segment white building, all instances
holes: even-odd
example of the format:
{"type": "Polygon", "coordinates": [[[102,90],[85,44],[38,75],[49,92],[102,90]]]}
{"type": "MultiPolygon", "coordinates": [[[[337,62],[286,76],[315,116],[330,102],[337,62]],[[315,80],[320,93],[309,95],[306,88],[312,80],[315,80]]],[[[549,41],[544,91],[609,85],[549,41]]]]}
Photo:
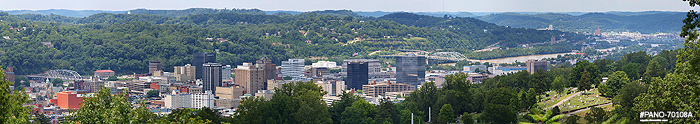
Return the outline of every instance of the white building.
{"type": "Polygon", "coordinates": [[[179,108],[191,108],[192,102],[192,98],[190,94],[184,93],[179,93],[179,91],[175,89],[171,95],[166,95],[165,99],[164,97],[165,107],[168,108],[174,108],[172,109],[179,108]]]}
{"type": "Polygon", "coordinates": [[[333,68],[337,68],[337,64],[336,62],[328,61],[319,61],[315,63],[312,63],[312,68],[319,68],[323,67],[331,69],[333,68]]]}
{"type": "Polygon", "coordinates": [[[199,108],[206,107],[213,108],[215,103],[215,99],[214,96],[215,96],[210,90],[206,90],[204,93],[196,94],[192,94],[191,97],[191,107],[194,108],[199,108]]]}
{"type": "Polygon", "coordinates": [[[304,74],[304,59],[290,59],[287,61],[282,61],[281,72],[284,77],[286,77],[288,76],[295,80],[301,80],[305,77],[304,74]]]}

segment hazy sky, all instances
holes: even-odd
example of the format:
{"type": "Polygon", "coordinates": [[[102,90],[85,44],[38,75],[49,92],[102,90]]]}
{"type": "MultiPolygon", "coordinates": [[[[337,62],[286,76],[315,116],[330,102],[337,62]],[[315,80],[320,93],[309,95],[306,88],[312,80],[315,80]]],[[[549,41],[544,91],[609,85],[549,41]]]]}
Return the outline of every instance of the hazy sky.
{"type": "Polygon", "coordinates": [[[151,9],[166,9],[171,10],[176,9],[199,8],[240,8],[251,9],[255,8],[263,10],[286,10],[301,11],[332,10],[347,9],[355,11],[394,11],[427,12],[447,11],[454,12],[458,11],[479,12],[593,12],[616,11],[687,11],[692,8],[688,7],[688,3],[681,0],[0,0],[0,10],[34,10],[57,9],[86,10],[129,10],[142,8],[151,9]]]}

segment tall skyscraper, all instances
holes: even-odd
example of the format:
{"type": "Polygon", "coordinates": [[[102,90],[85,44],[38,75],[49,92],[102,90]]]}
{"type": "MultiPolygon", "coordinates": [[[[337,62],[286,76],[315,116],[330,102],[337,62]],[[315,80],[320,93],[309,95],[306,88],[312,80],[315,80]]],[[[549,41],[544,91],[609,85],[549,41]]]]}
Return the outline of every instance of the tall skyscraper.
{"type": "Polygon", "coordinates": [[[290,59],[287,61],[282,61],[281,64],[281,72],[285,78],[286,77],[288,76],[295,80],[301,80],[305,77],[304,74],[304,59],[290,59]]]}
{"type": "Polygon", "coordinates": [[[203,87],[203,91],[212,90],[210,91],[215,92],[216,88],[216,87],[220,87],[222,83],[221,76],[222,78],[222,65],[218,63],[207,63],[203,64],[203,74],[204,74],[202,79],[203,87]]]}
{"type": "Polygon", "coordinates": [[[368,84],[369,75],[368,70],[368,68],[369,62],[365,61],[353,61],[348,63],[347,64],[347,78],[346,85],[348,90],[351,89],[360,90],[362,89],[362,85],[368,84]]]}
{"type": "Polygon", "coordinates": [[[396,76],[397,83],[402,83],[411,85],[414,90],[418,85],[419,85],[424,82],[425,78],[426,61],[426,57],[422,56],[417,56],[413,54],[407,54],[409,55],[399,56],[394,56],[397,67],[396,68],[396,76]]]}
{"type": "Polygon", "coordinates": [[[243,65],[240,65],[235,68],[235,84],[239,85],[244,87],[247,93],[255,93],[259,90],[267,90],[267,80],[271,79],[275,79],[277,72],[276,65],[272,63],[268,58],[264,57],[257,61],[257,64],[253,65],[252,63],[243,63],[243,65]]]}
{"type": "Polygon", "coordinates": [[[156,59],[157,60],[151,61],[149,63],[149,73],[151,74],[155,74],[155,71],[160,70],[162,70],[162,65],[160,61],[156,59]]]}
{"type": "Polygon", "coordinates": [[[194,53],[193,55],[192,64],[196,67],[195,70],[195,79],[201,79],[203,75],[202,74],[203,69],[202,67],[204,63],[216,63],[216,57],[215,53],[194,53]]]}
{"type": "Polygon", "coordinates": [[[191,81],[195,80],[195,74],[196,66],[192,66],[189,64],[188,64],[184,66],[175,66],[174,69],[174,73],[177,81],[191,81]]]}
{"type": "Polygon", "coordinates": [[[226,81],[230,82],[232,80],[231,77],[231,72],[232,68],[231,65],[225,65],[227,66],[223,66],[222,69],[222,81],[226,81]]]}
{"type": "Polygon", "coordinates": [[[346,59],[348,60],[343,60],[341,72],[340,71],[341,76],[348,76],[348,71],[347,73],[348,68],[347,67],[348,63],[355,61],[359,61],[366,62],[368,63],[367,68],[368,66],[368,77],[369,79],[380,78],[381,72],[381,66],[378,59],[346,59]]]}
{"type": "Polygon", "coordinates": [[[533,74],[539,69],[544,69],[542,70],[547,71],[547,66],[548,62],[546,61],[533,60],[530,60],[526,61],[526,63],[527,71],[531,73],[532,74],[533,74]]]}

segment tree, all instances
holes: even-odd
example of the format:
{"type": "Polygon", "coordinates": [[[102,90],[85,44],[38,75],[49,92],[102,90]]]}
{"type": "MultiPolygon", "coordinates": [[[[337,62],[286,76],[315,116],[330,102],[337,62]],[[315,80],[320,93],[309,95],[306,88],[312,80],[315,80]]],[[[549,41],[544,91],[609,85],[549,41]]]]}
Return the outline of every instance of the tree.
{"type": "Polygon", "coordinates": [[[548,90],[547,84],[550,84],[548,83],[552,81],[550,80],[548,80],[548,78],[546,74],[545,75],[545,70],[541,69],[539,69],[531,76],[533,76],[532,80],[531,87],[534,88],[537,95],[541,95],[545,93],[544,92],[548,90]]]}
{"type": "Polygon", "coordinates": [[[517,102],[517,98],[510,89],[505,87],[498,88],[489,90],[486,96],[486,103],[484,111],[480,118],[484,121],[488,123],[501,123],[499,124],[508,123],[513,123],[517,122],[517,115],[516,117],[517,112],[515,108],[510,104],[516,102],[517,102]]]}
{"type": "Polygon", "coordinates": [[[348,92],[343,92],[343,93],[339,95],[340,99],[332,102],[330,108],[329,107],[329,112],[333,121],[333,123],[338,124],[340,123],[342,118],[341,114],[345,111],[345,108],[352,106],[352,104],[356,101],[360,100],[361,98],[358,96],[348,92]]]}
{"type": "Polygon", "coordinates": [[[526,105],[526,109],[530,109],[529,108],[534,106],[534,104],[535,106],[538,100],[537,96],[538,96],[535,89],[534,88],[530,88],[527,93],[527,99],[526,99],[527,101],[525,107],[526,105]]]}
{"type": "Polygon", "coordinates": [[[37,112],[32,115],[34,115],[33,122],[36,124],[52,124],[50,123],[51,119],[46,116],[46,115],[42,113],[37,112]]]}
{"type": "Polygon", "coordinates": [[[591,63],[587,61],[578,61],[574,66],[574,68],[572,68],[571,73],[569,77],[569,83],[572,83],[568,86],[574,87],[577,86],[582,78],[584,71],[588,72],[589,85],[592,84],[596,84],[597,87],[601,79],[599,74],[598,67],[592,63],[591,63]]]}
{"type": "Polygon", "coordinates": [[[628,77],[625,72],[621,71],[617,71],[610,75],[609,75],[608,79],[605,84],[602,84],[605,86],[601,86],[601,92],[604,93],[605,96],[611,97],[615,97],[615,95],[617,95],[619,90],[622,89],[623,86],[631,82],[630,81],[628,78],[628,77]]]}
{"type": "Polygon", "coordinates": [[[557,122],[562,119],[567,115],[560,115],[556,114],[552,111],[541,112],[543,111],[535,108],[531,108],[533,109],[530,109],[530,113],[527,114],[527,118],[534,122],[535,123],[541,123],[548,124],[559,123],[557,122]]]}
{"type": "Polygon", "coordinates": [[[51,83],[54,85],[52,86],[57,86],[62,85],[64,81],[62,79],[58,78],[54,79],[51,83]]]}
{"type": "Polygon", "coordinates": [[[461,116],[463,117],[459,120],[464,124],[472,124],[474,123],[474,119],[473,119],[472,115],[466,112],[461,116]]]}
{"type": "Polygon", "coordinates": [[[449,104],[444,104],[440,110],[437,123],[441,124],[445,123],[449,123],[454,122],[456,121],[456,117],[453,110],[451,105],[449,104]]]}
{"type": "Polygon", "coordinates": [[[215,124],[220,124],[221,122],[221,120],[219,116],[221,113],[215,110],[213,110],[208,107],[204,107],[197,111],[198,112],[194,115],[197,116],[199,118],[204,119],[210,121],[215,124]]]}
{"type": "Polygon", "coordinates": [[[589,110],[591,111],[585,114],[587,115],[583,118],[586,120],[590,123],[601,123],[606,120],[608,119],[608,115],[606,111],[601,108],[597,107],[594,107],[589,110]]]}
{"type": "Polygon", "coordinates": [[[585,69],[580,77],[582,78],[578,81],[578,89],[582,91],[585,91],[591,88],[591,86],[589,72],[586,70],[585,69]]]}
{"type": "Polygon", "coordinates": [[[577,121],[581,118],[577,115],[574,114],[566,118],[565,123],[566,124],[577,124],[577,121]]]}
{"type": "Polygon", "coordinates": [[[159,92],[156,90],[151,90],[147,92],[147,96],[150,97],[158,97],[159,96],[159,92]]]}
{"type": "MultiPolygon", "coordinates": [[[[128,97],[126,93],[121,93],[113,96],[109,88],[102,88],[93,96],[84,98],[83,104],[81,106],[78,111],[73,112],[69,119],[68,123],[162,123],[171,122],[163,118],[159,119],[158,116],[152,113],[145,107],[138,107],[132,108],[132,104],[128,101],[128,97]]],[[[172,122],[189,123],[208,123],[208,121],[204,121],[196,118],[177,118],[177,120],[172,121],[172,122]]],[[[140,102],[140,106],[145,106],[145,102],[140,102]]]]}
{"type": "Polygon", "coordinates": [[[629,79],[631,80],[635,80],[639,79],[638,70],[638,69],[640,65],[641,64],[633,63],[629,63],[627,64],[623,66],[622,66],[621,70],[625,72],[628,76],[629,79]]]}
{"type": "MultiPolygon", "coordinates": [[[[9,123],[29,123],[30,117],[29,112],[30,114],[30,109],[21,105],[25,103],[28,103],[29,97],[24,93],[24,89],[20,91],[14,90],[3,89],[5,90],[0,90],[0,102],[0,111],[3,113],[0,113],[0,123],[4,124],[9,123]]],[[[7,88],[11,86],[10,81],[9,83],[1,69],[0,72],[0,87],[7,88]]]]}
{"type": "MultiPolygon", "coordinates": [[[[644,82],[651,82],[651,78],[654,77],[662,77],[666,75],[666,71],[664,67],[660,63],[656,61],[658,59],[652,59],[654,60],[650,61],[642,78],[644,82]]],[[[661,60],[663,60],[662,58],[661,60]]]]}
{"type": "Polygon", "coordinates": [[[373,118],[376,112],[376,110],[373,105],[361,99],[353,103],[352,106],[346,108],[346,110],[340,115],[342,115],[341,124],[370,124],[375,122],[373,118]]]}
{"type": "MultiPolygon", "coordinates": [[[[700,88],[700,81],[696,80],[700,78],[700,65],[696,64],[700,62],[700,44],[698,44],[698,36],[700,36],[696,29],[700,27],[700,14],[691,9],[687,14],[687,18],[683,21],[685,25],[682,28],[681,37],[685,37],[684,47],[678,50],[675,72],[667,75],[662,80],[659,78],[652,78],[652,82],[648,84],[648,91],[635,98],[634,111],[685,111],[693,113],[693,114],[700,113],[700,104],[696,101],[700,101],[700,97],[696,97],[700,88]]],[[[669,119],[669,123],[700,123],[700,116],[694,116],[691,118],[685,118],[669,119]]],[[[690,6],[694,7],[699,4],[699,1],[691,0],[687,0],[690,6]]]]}
{"type": "Polygon", "coordinates": [[[118,80],[116,76],[109,76],[107,79],[107,81],[117,81],[118,80]]]}
{"type": "Polygon", "coordinates": [[[566,86],[566,82],[564,81],[566,81],[563,76],[559,75],[561,76],[558,76],[553,80],[552,85],[552,89],[554,89],[558,94],[562,94],[566,86]]]}
{"type": "Polygon", "coordinates": [[[633,119],[639,116],[634,116],[639,114],[638,113],[640,112],[632,109],[634,106],[635,102],[635,98],[639,96],[641,94],[646,92],[648,90],[644,86],[638,83],[626,83],[623,88],[619,90],[619,93],[614,97],[612,103],[617,107],[613,110],[614,112],[613,113],[617,114],[617,116],[623,117],[629,119],[633,119]]]}
{"type": "Polygon", "coordinates": [[[392,119],[399,119],[398,117],[398,113],[394,104],[391,100],[387,98],[384,98],[380,100],[380,104],[377,109],[377,113],[376,115],[375,122],[380,123],[387,122],[394,123],[398,123],[398,121],[392,119]]]}

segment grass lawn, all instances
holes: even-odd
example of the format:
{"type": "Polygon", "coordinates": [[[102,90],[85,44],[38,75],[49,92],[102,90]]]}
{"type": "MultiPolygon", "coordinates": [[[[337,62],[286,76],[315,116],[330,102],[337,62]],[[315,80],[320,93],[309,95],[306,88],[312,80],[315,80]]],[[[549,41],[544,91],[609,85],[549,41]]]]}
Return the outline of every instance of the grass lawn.
{"type": "Polygon", "coordinates": [[[597,89],[593,89],[591,92],[591,90],[587,91],[586,95],[582,94],[574,97],[563,103],[560,107],[561,111],[565,111],[572,110],[580,108],[582,108],[596,104],[600,104],[612,102],[609,99],[598,95],[600,95],[600,94],[597,89]]]}
{"type": "Polygon", "coordinates": [[[563,99],[572,95],[576,92],[573,92],[569,94],[564,94],[570,91],[572,90],[570,88],[566,88],[561,95],[559,93],[558,95],[556,91],[551,91],[547,94],[549,94],[549,97],[544,97],[547,95],[542,95],[541,97],[543,98],[542,101],[538,102],[537,105],[538,106],[543,107],[548,107],[552,105],[557,103],[563,99]],[[546,103],[546,106],[545,105],[546,103]]]}

